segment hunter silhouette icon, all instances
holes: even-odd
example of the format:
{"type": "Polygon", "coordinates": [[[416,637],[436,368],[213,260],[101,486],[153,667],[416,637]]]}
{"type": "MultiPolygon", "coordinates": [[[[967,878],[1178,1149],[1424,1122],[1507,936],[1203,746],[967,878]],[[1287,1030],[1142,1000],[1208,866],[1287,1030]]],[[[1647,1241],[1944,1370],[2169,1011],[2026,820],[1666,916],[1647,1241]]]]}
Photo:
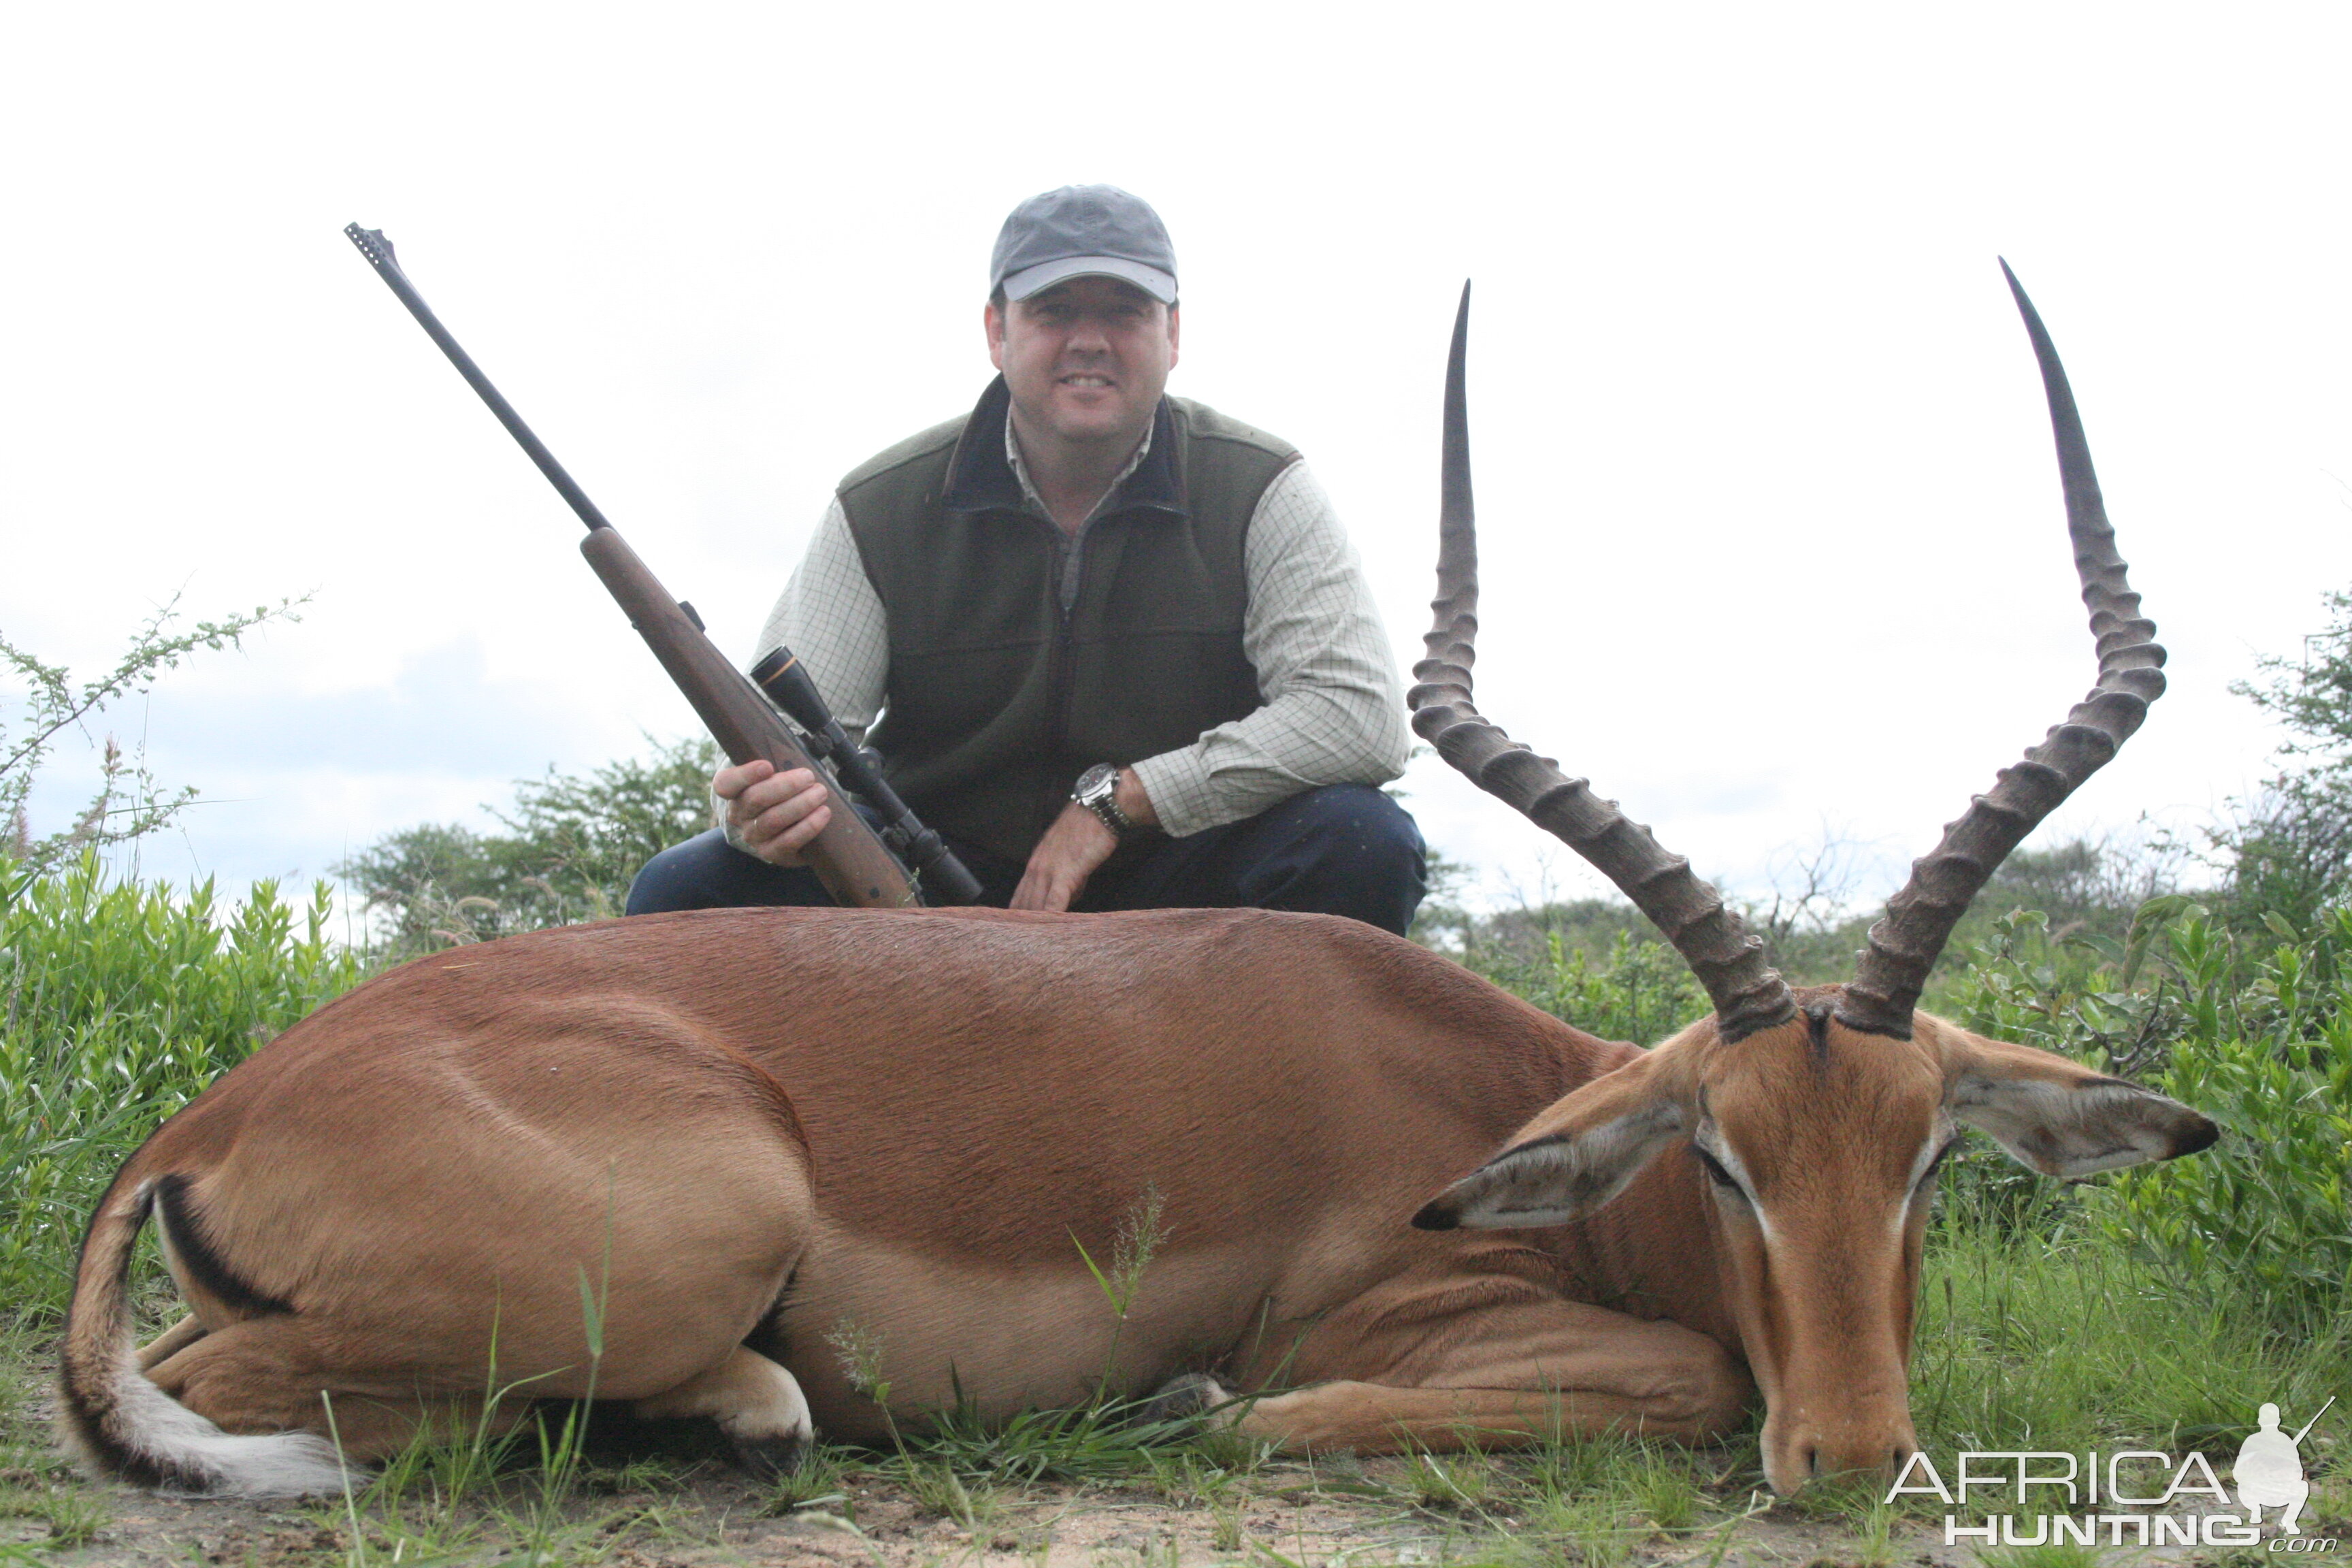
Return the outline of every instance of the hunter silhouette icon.
{"type": "MultiPolygon", "coordinates": [[[[2309,1494],[2299,1452],[2299,1443],[2316,1423],[2319,1415],[2291,1436],[2280,1430],[2280,1409],[2276,1404],[2265,1403],[2258,1408],[2259,1427],[2243,1441],[2232,1470],[2242,1505],[2248,1510],[2248,1523],[2259,1524],[2261,1509],[2273,1505],[2284,1509],[2278,1525],[2288,1533],[2301,1533],[2296,1521],[2309,1494]]],[[[2332,1395],[2318,1415],[2335,1403],[2332,1395]]]]}

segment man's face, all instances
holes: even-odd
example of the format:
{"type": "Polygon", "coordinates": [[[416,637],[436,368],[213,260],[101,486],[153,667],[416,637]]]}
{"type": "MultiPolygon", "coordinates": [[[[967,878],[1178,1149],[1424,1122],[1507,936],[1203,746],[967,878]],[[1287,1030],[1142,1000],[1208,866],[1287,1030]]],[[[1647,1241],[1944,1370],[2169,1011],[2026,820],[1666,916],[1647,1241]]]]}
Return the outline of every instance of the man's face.
{"type": "Polygon", "coordinates": [[[1024,426],[1077,445],[1140,438],[1178,357],[1179,313],[1129,283],[1102,276],[1068,279],[1024,300],[987,308],[985,322],[992,361],[1006,378],[1013,403],[1024,426]]]}

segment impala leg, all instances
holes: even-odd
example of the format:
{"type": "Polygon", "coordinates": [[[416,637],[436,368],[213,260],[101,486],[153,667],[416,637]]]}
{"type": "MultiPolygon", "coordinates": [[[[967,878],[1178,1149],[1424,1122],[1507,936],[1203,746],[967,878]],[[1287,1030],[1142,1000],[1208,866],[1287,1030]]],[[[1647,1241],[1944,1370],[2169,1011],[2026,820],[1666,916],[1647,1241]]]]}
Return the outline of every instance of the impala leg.
{"type": "Polygon", "coordinates": [[[421,1436],[445,1442],[502,1435],[526,1417],[534,1401],[524,1395],[509,1396],[488,1410],[480,1394],[455,1394],[426,1398],[391,1376],[378,1382],[344,1372],[318,1372],[308,1342],[281,1317],[249,1320],[196,1338],[146,1370],[149,1377],[170,1396],[227,1432],[260,1434],[302,1429],[335,1439],[353,1466],[378,1462],[400,1452],[421,1436]]]}
{"type": "Polygon", "coordinates": [[[1664,1402],[1591,1392],[1459,1387],[1401,1388],[1368,1383],[1336,1382],[1258,1402],[1236,1425],[1236,1430],[1293,1450],[1371,1453],[1497,1447],[1622,1431],[1694,1442],[1722,1435],[1744,1418],[1744,1400],[1727,1414],[1695,1402],[1664,1402]]]}
{"type": "Polygon", "coordinates": [[[1673,1322],[1642,1320],[1598,1307],[1550,1299],[1467,1310],[1433,1319],[1416,1314],[1412,1302],[1389,1301],[1353,1326],[1347,1311],[1318,1328],[1300,1348],[1298,1373],[1331,1380],[1255,1402],[1236,1423],[1238,1430],[1295,1449],[1374,1452],[1504,1446],[1624,1431],[1693,1442],[1716,1438],[1743,1425],[1754,1388],[1745,1368],[1715,1341],[1673,1322]]]}
{"type": "Polygon", "coordinates": [[[633,1402],[635,1414],[648,1418],[708,1417],[713,1419],[733,1445],[745,1467],[757,1474],[778,1475],[797,1468],[814,1438],[814,1426],[807,1402],[797,1382],[784,1367],[748,1348],[738,1347],[717,1367],[659,1394],[633,1402]]]}
{"type": "Polygon", "coordinates": [[[142,1371],[148,1371],[205,1337],[207,1331],[194,1313],[189,1313],[138,1352],[138,1365],[142,1371]]]}

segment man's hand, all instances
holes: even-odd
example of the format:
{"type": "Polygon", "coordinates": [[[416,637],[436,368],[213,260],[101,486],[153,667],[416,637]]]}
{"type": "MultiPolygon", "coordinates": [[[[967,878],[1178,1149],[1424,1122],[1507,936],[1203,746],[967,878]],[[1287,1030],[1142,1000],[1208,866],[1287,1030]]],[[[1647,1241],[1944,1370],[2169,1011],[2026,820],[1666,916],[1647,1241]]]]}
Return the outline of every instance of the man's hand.
{"type": "MultiPolygon", "coordinates": [[[[1118,837],[1091,811],[1074,801],[1067,805],[1036,846],[1010,903],[1010,909],[1065,911],[1081,895],[1090,876],[1118,847],[1118,837]]],[[[1116,787],[1118,808],[1139,826],[1158,826],[1157,813],[1132,769],[1122,769],[1116,787]]]]}
{"type": "Polygon", "coordinates": [[[827,790],[810,769],[795,769],[780,774],[770,761],[759,759],[721,769],[711,781],[714,793],[727,803],[727,837],[730,844],[774,866],[791,868],[805,865],[801,853],[832,818],[827,790]]]}
{"type": "Polygon", "coordinates": [[[1014,910],[1066,910],[1083,890],[1090,876],[1118,847],[1118,837],[1092,812],[1074,801],[1067,804],[1034,850],[1009,906],[1014,910]]]}

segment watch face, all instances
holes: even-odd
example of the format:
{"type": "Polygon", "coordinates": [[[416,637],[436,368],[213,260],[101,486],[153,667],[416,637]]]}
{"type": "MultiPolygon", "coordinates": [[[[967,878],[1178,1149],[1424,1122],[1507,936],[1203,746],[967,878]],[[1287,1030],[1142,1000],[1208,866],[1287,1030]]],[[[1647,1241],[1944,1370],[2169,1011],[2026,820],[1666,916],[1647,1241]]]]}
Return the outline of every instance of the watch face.
{"type": "Polygon", "coordinates": [[[1073,791],[1073,797],[1082,802],[1107,792],[1107,787],[1114,788],[1118,770],[1112,764],[1097,763],[1080,776],[1073,791]]]}

